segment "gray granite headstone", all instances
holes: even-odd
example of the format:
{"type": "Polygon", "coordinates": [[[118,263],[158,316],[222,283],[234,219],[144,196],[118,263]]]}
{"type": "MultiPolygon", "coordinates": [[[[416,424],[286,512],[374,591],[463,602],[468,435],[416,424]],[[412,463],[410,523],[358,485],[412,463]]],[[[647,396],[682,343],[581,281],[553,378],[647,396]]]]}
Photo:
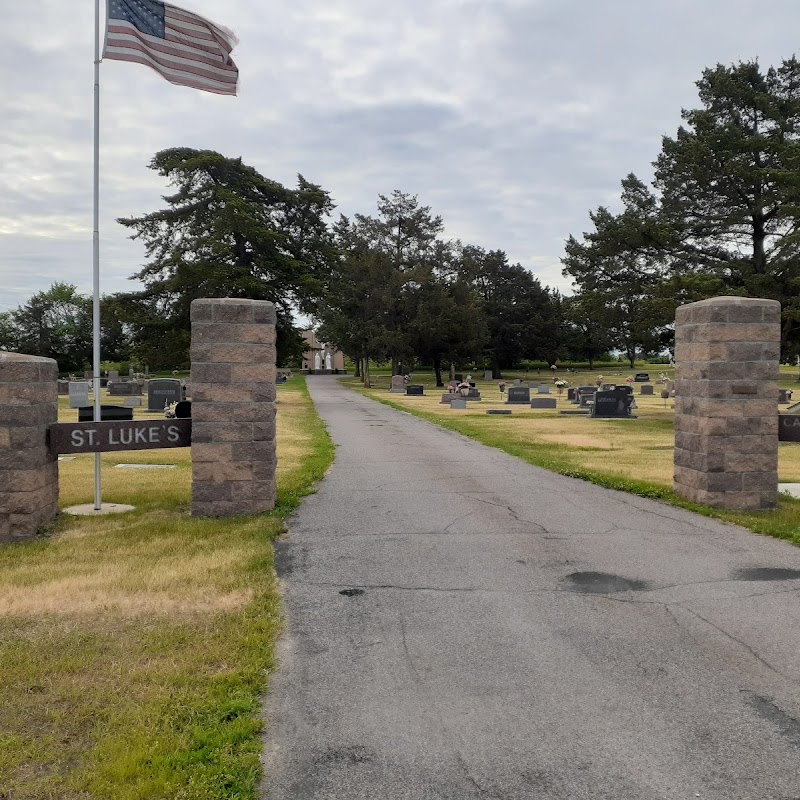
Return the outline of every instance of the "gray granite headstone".
{"type": "Polygon", "coordinates": [[[654,387],[651,385],[642,385],[640,388],[640,395],[650,395],[650,396],[654,395],[654,387]]]}
{"type": "Polygon", "coordinates": [[[528,405],[530,402],[530,390],[528,387],[512,386],[508,388],[507,398],[507,404],[523,404],[528,405]]]}
{"type": "Polygon", "coordinates": [[[148,411],[163,411],[166,406],[174,402],[176,403],[182,401],[182,388],[180,379],[151,379],[148,383],[148,411]]]}
{"type": "Polygon", "coordinates": [[[537,387],[537,393],[540,394],[550,394],[550,387],[547,385],[541,385],[537,387]]]}
{"type": "Polygon", "coordinates": [[[88,395],[89,393],[89,381],[71,381],[68,388],[69,400],[69,408],[76,408],[84,407],[89,405],[88,395]]]}
{"type": "Polygon", "coordinates": [[[454,397],[450,404],[451,410],[465,410],[467,407],[467,402],[465,398],[458,397],[454,397]]]}
{"type": "Polygon", "coordinates": [[[401,375],[394,375],[391,379],[390,392],[395,393],[405,393],[406,388],[405,383],[404,377],[401,375]]]}
{"type": "Polygon", "coordinates": [[[488,370],[484,371],[484,380],[487,381],[491,381],[493,378],[493,374],[491,370],[488,370]]]}
{"type": "Polygon", "coordinates": [[[530,407],[533,409],[555,409],[557,406],[557,402],[556,398],[538,397],[533,397],[530,402],[530,407]]]}
{"type": "Polygon", "coordinates": [[[141,407],[142,403],[142,397],[125,397],[123,401],[123,406],[127,408],[134,408],[141,407]]]}

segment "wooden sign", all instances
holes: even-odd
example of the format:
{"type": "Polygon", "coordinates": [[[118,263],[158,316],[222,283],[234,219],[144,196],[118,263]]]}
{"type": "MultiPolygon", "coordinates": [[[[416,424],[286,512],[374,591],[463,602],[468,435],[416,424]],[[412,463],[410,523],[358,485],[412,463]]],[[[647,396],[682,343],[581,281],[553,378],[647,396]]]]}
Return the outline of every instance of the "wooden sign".
{"type": "Polygon", "coordinates": [[[54,424],[49,427],[49,447],[52,454],[65,454],[153,449],[162,448],[187,447],[191,445],[191,419],[165,419],[163,420],[150,420],[66,423],[54,424]]]}
{"type": "Polygon", "coordinates": [[[792,442],[800,442],[800,414],[779,414],[779,441],[792,442]]]}

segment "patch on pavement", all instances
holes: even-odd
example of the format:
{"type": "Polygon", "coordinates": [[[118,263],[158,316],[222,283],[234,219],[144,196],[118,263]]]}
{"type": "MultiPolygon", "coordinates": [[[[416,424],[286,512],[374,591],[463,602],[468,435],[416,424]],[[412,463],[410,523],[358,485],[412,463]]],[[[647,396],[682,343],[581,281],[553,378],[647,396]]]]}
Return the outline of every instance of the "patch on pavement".
{"type": "Polygon", "coordinates": [[[605,594],[628,591],[641,591],[650,587],[646,581],[628,579],[618,575],[601,572],[587,571],[585,572],[576,572],[566,576],[563,581],[568,584],[568,588],[574,592],[605,594]]]}

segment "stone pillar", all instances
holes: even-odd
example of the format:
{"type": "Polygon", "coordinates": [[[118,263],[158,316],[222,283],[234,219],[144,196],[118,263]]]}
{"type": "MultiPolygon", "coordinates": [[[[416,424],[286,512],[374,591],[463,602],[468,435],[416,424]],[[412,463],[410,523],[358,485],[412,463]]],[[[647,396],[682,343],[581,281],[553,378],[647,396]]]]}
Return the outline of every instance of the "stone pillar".
{"type": "Polygon", "coordinates": [[[58,512],[58,474],[57,457],[50,454],[47,441],[48,426],[58,420],[58,374],[56,361],[50,359],[0,351],[0,542],[9,542],[33,537],[39,528],[53,520],[58,512]]]}
{"type": "Polygon", "coordinates": [[[210,516],[246,515],[269,511],[274,507],[276,487],[275,360],[275,310],[272,303],[245,299],[198,299],[191,303],[192,468],[192,514],[210,516]]]}
{"type": "Polygon", "coordinates": [[[780,304],[773,300],[732,297],[718,297],[678,307],[676,314],[675,345],[676,373],[674,487],[678,494],[694,502],[719,508],[753,510],[774,508],[777,503],[778,422],[777,385],[780,348],[780,304]]]}

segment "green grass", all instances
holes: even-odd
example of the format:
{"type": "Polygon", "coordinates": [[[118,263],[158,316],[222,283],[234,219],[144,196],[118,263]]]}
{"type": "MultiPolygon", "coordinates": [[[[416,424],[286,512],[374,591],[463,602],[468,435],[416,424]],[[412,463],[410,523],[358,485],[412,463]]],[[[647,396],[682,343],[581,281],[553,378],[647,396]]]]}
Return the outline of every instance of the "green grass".
{"type": "MultiPolygon", "coordinates": [[[[777,510],[760,512],[740,512],[709,508],[685,501],[672,490],[673,414],[658,397],[648,398],[637,397],[639,420],[593,420],[583,417],[564,417],[555,412],[535,412],[525,407],[515,408],[512,417],[490,417],[485,414],[486,408],[501,407],[495,385],[478,380],[478,388],[488,400],[465,412],[454,412],[438,403],[440,389],[436,389],[431,378],[423,375],[414,377],[414,383],[424,383],[428,395],[423,398],[406,398],[401,395],[389,395],[384,388],[365,389],[355,379],[345,379],[345,384],[373,399],[518,457],[529,463],[569,477],[585,480],[604,487],[658,500],[720,520],[743,526],[755,532],[800,544],[800,500],[781,494],[777,510]]],[[[782,444],[780,452],[781,481],[795,482],[800,475],[800,447],[782,444]]],[[[792,387],[782,369],[781,386],[792,387]]],[[[588,377],[588,373],[570,382],[578,386],[588,377]]],[[[629,370],[622,373],[622,379],[633,372],[629,370]]],[[[558,404],[568,407],[562,397],[558,404]]],[[[550,376],[542,376],[542,383],[550,376]]]]}
{"type": "MultiPolygon", "coordinates": [[[[98,518],[61,518],[49,536],[27,544],[0,548],[0,799],[19,800],[113,798],[117,800],[242,800],[256,797],[260,773],[260,701],[273,665],[273,645],[281,627],[280,604],[274,577],[272,541],[283,531],[283,519],[323,475],[333,458],[333,445],[314,410],[302,379],[296,378],[278,389],[278,507],[272,514],[223,520],[195,519],[188,515],[190,472],[188,449],[108,455],[104,460],[104,501],[134,503],[139,510],[126,515],[98,518]],[[105,468],[135,458],[177,464],[175,471],[131,472],[105,468]]],[[[91,455],[60,464],[65,503],[91,501],[91,455]]]]}

